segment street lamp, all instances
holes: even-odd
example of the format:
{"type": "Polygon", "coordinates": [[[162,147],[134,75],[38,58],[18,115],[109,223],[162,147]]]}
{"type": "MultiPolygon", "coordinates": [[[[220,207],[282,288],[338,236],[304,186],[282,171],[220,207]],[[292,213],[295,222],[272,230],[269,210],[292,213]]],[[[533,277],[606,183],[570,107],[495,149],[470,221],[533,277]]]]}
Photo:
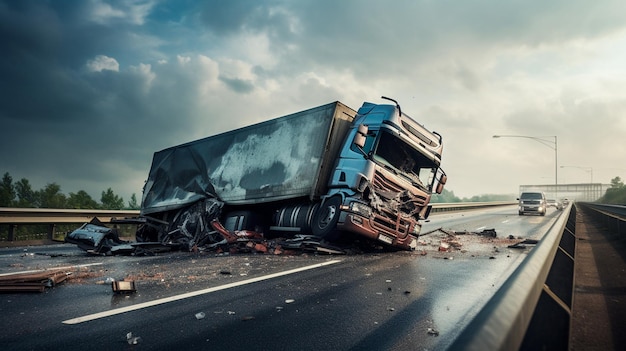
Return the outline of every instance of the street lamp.
{"type": "Polygon", "coordinates": [[[591,167],[572,166],[571,166],[560,166],[560,168],[576,168],[584,170],[588,172],[590,172],[590,184],[593,184],[593,168],[591,167]]]}
{"type": "Polygon", "coordinates": [[[513,135],[493,135],[493,138],[511,137],[518,138],[522,138],[531,139],[536,141],[552,149],[554,149],[555,153],[555,198],[558,197],[558,151],[557,136],[541,136],[537,137],[533,136],[513,135]],[[553,141],[546,138],[553,138],[553,141]]]}

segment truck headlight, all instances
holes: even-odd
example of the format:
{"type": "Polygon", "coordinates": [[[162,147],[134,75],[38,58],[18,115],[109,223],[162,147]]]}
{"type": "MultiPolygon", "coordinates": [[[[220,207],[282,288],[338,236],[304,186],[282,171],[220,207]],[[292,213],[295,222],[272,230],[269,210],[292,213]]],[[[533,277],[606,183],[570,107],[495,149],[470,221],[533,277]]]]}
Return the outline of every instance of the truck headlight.
{"type": "Polygon", "coordinates": [[[367,205],[360,202],[351,202],[349,206],[350,211],[354,212],[361,215],[365,217],[370,217],[372,212],[371,208],[367,205]]]}
{"type": "Polygon", "coordinates": [[[413,228],[412,233],[412,234],[417,236],[418,235],[420,234],[421,230],[421,224],[417,223],[416,222],[413,228]]]}

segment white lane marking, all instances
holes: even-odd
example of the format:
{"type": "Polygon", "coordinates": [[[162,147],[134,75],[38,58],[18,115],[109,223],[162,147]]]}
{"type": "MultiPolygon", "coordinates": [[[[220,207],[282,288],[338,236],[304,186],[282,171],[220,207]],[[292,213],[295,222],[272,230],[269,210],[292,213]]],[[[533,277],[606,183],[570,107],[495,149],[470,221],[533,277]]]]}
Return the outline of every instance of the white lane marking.
{"type": "Polygon", "coordinates": [[[54,267],[50,267],[49,269],[39,270],[31,270],[18,272],[4,273],[0,274],[0,276],[7,276],[20,274],[37,273],[41,273],[51,271],[63,270],[72,269],[91,266],[100,265],[104,264],[102,263],[92,263],[90,264],[84,264],[72,266],[54,267]]]}
{"type": "Polygon", "coordinates": [[[326,262],[298,268],[263,276],[258,277],[214,287],[169,297],[146,302],[134,305],[111,310],[88,315],[63,321],[64,324],[77,324],[89,321],[114,315],[167,303],[205,294],[253,283],[278,277],[292,274],[325,266],[341,262],[341,260],[332,260],[326,262]]]}
{"type": "Polygon", "coordinates": [[[483,226],[476,229],[477,232],[482,230],[486,228],[486,226],[483,226]]]}
{"type": "Polygon", "coordinates": [[[508,219],[503,221],[500,223],[504,223],[502,224],[507,223],[510,221],[508,219]]]}

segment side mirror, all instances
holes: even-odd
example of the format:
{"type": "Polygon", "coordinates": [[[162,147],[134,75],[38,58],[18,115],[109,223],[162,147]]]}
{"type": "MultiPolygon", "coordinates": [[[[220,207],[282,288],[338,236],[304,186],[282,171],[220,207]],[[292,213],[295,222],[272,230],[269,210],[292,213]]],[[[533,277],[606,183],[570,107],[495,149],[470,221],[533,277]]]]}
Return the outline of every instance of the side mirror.
{"type": "Polygon", "coordinates": [[[362,149],[365,145],[366,140],[366,136],[368,132],[368,127],[363,124],[358,125],[358,129],[353,141],[353,143],[357,146],[362,149]]]}
{"type": "Polygon", "coordinates": [[[445,183],[446,185],[447,179],[447,175],[443,174],[442,174],[440,178],[436,188],[436,192],[437,194],[441,194],[443,191],[445,183]]]}
{"type": "Polygon", "coordinates": [[[444,174],[440,177],[439,182],[440,184],[445,185],[447,181],[447,175],[444,174]]]}
{"type": "Polygon", "coordinates": [[[437,194],[441,194],[442,193],[444,188],[444,184],[440,183],[439,182],[436,188],[436,192],[437,194]]]}

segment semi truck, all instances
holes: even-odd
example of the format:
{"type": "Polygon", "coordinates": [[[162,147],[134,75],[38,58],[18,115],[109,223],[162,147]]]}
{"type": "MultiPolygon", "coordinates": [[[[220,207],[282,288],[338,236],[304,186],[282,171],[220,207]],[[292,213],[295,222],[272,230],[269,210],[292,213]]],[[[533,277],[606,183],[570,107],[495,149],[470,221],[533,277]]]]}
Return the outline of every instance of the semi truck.
{"type": "MultiPolygon", "coordinates": [[[[170,224],[166,231],[145,230],[137,233],[137,241],[162,241],[165,234],[178,230],[171,225],[177,221],[180,211],[206,199],[212,199],[211,204],[219,203],[219,211],[203,209],[203,213],[211,213],[224,229],[233,232],[246,230],[280,236],[300,234],[311,235],[331,241],[352,235],[373,240],[390,247],[409,250],[416,248],[422,220],[429,217],[431,195],[442,191],[448,177],[440,167],[443,147],[441,135],[428,129],[405,114],[395,100],[383,97],[392,103],[380,104],[366,102],[356,111],[338,101],[154,152],[151,168],[143,192],[140,215],[153,223],[170,224]]],[[[194,231],[208,230],[202,226],[195,226],[194,231]]]]}

